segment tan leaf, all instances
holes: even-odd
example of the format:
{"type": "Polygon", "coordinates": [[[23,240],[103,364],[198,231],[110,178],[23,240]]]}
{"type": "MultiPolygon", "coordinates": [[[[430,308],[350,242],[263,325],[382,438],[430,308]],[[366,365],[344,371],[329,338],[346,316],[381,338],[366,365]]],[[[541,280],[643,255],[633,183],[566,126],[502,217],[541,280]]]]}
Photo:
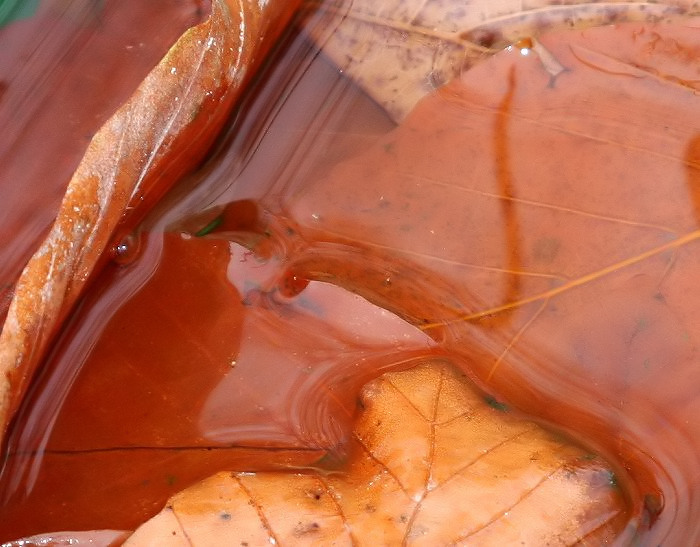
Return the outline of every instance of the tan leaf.
{"type": "Polygon", "coordinates": [[[54,332],[80,294],[93,271],[106,257],[104,253],[118,230],[136,222],[150,203],[154,202],[181,175],[197,164],[218,132],[233,104],[271,40],[284,24],[294,5],[270,2],[262,6],[252,0],[213,0],[211,15],[207,21],[187,31],[146,78],[128,102],[113,115],[93,138],[68,187],[55,222],[43,244],[30,260],[18,282],[0,338],[0,432],[1,436],[54,332]]]}
{"type": "Polygon", "coordinates": [[[521,39],[558,29],[583,28],[627,21],[656,21],[700,8],[698,3],[691,0],[653,2],[639,1],[572,0],[564,2],[557,0],[392,0],[385,2],[370,0],[343,0],[324,9],[332,16],[326,32],[316,32],[316,39],[330,58],[386,109],[395,120],[402,120],[420,98],[505,46],[521,39]]]}
{"type": "Polygon", "coordinates": [[[624,519],[626,510],[610,469],[592,455],[480,396],[468,380],[446,362],[430,361],[407,371],[386,374],[364,387],[359,403],[361,410],[354,429],[354,441],[347,464],[341,471],[298,473],[220,473],[174,496],[162,512],[137,530],[125,545],[157,545],[308,544],[396,545],[405,543],[433,545],[457,544],[474,545],[565,545],[580,541],[599,541],[611,537],[624,519]]]}

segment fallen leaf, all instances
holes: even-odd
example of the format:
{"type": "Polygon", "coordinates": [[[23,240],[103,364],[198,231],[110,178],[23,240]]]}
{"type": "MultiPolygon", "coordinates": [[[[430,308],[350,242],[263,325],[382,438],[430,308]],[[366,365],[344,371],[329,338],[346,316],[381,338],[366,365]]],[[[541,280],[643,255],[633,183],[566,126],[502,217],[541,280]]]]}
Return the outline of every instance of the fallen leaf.
{"type": "Polygon", "coordinates": [[[373,0],[354,0],[323,5],[322,11],[327,11],[329,19],[327,27],[317,31],[315,38],[327,55],[398,121],[402,120],[421,98],[475,64],[486,59],[500,49],[519,40],[555,30],[592,27],[627,21],[659,21],[672,16],[697,10],[700,6],[691,0],[672,2],[577,0],[562,2],[558,0],[479,0],[468,2],[464,0],[392,0],[388,2],[377,2],[373,0]]]}
{"type": "MultiPolygon", "coordinates": [[[[116,3],[91,0],[42,0],[40,10],[33,17],[0,28],[0,124],[4,128],[0,144],[0,289],[12,287],[30,257],[42,241],[55,218],[67,184],[79,163],[89,140],[111,115],[126,101],[145,77],[184,31],[208,17],[201,2],[194,0],[153,0],[146,3],[139,0],[126,0],[116,3]]],[[[9,301],[0,300],[0,323],[4,321],[9,301]]],[[[23,8],[33,3],[21,0],[23,8]]]]}
{"type": "Polygon", "coordinates": [[[93,138],[69,185],[54,224],[44,243],[32,257],[17,283],[0,338],[0,429],[3,433],[54,333],[82,291],[99,262],[107,259],[105,252],[119,228],[134,224],[151,203],[157,200],[176,179],[200,161],[225,120],[235,100],[294,9],[294,4],[267,3],[263,6],[252,0],[214,0],[209,20],[186,32],[142,83],[129,101],[114,114],[93,138]]]}
{"type": "Polygon", "coordinates": [[[698,54],[700,47],[697,18],[676,25],[631,24],[543,35],[537,47],[564,69],[554,76],[539,54],[528,47],[508,49],[470,71],[422,101],[398,129],[283,203],[309,249],[292,264],[302,276],[338,283],[395,312],[429,332],[448,349],[462,355],[485,388],[521,408],[600,444],[630,470],[634,485],[635,519],[640,528],[651,527],[644,541],[673,544],[700,541],[699,497],[700,432],[696,418],[700,380],[697,274],[699,263],[700,108],[698,54]],[[323,252],[333,242],[334,254],[323,252]],[[344,257],[337,245],[349,248],[344,257]]]}
{"type": "Polygon", "coordinates": [[[536,424],[487,403],[464,377],[446,362],[429,361],[407,371],[386,374],[365,387],[358,403],[361,410],[356,422],[349,459],[342,469],[302,473],[220,473],[174,496],[162,512],[139,528],[124,545],[174,545],[198,543],[209,545],[343,543],[358,545],[429,544],[501,545],[521,543],[529,545],[568,545],[578,542],[602,542],[611,539],[625,520],[625,507],[619,490],[614,486],[613,473],[600,459],[541,428],[536,424]]]}

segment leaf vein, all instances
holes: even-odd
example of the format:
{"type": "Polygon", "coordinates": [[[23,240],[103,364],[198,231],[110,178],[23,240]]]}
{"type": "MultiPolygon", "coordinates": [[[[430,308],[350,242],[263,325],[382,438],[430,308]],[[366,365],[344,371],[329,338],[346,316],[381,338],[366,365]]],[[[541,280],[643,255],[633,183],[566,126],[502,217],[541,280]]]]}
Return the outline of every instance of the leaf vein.
{"type": "Polygon", "coordinates": [[[434,491],[441,488],[454,478],[459,476],[482,459],[501,447],[514,441],[520,437],[529,433],[537,430],[538,426],[534,424],[530,424],[528,427],[511,435],[488,448],[448,476],[439,484],[435,487],[434,491]]]}
{"type": "Polygon", "coordinates": [[[556,468],[539,479],[537,483],[520,496],[514,503],[500,511],[488,521],[474,530],[458,539],[457,541],[462,541],[472,536],[485,529],[503,517],[503,513],[512,511],[516,507],[523,502],[529,497],[549,479],[563,468],[563,464],[556,468]]]}
{"type": "Polygon", "coordinates": [[[671,228],[661,225],[636,221],[588,211],[561,206],[554,204],[510,196],[506,196],[463,186],[458,184],[440,181],[429,177],[424,177],[406,173],[400,175],[410,178],[416,178],[436,185],[459,190],[484,197],[516,203],[576,215],[588,217],[604,221],[637,227],[653,229],[677,235],[677,231],[671,228]]]}
{"type": "Polygon", "coordinates": [[[237,483],[239,487],[249,499],[256,512],[261,523],[270,538],[270,542],[276,545],[280,544],[264,511],[262,506],[260,504],[254,497],[252,493],[243,483],[238,475],[234,474],[232,476],[237,483]]]}
{"type": "Polygon", "coordinates": [[[381,460],[376,456],[357,433],[353,433],[354,437],[370,459],[385,470],[389,476],[393,479],[404,494],[408,500],[412,500],[411,496],[402,482],[394,472],[381,460]]]}
{"type": "Polygon", "coordinates": [[[184,538],[191,547],[195,546],[191,538],[185,528],[179,516],[179,514],[173,507],[172,509],[173,515],[182,533],[184,538]]]}
{"type": "Polygon", "coordinates": [[[523,276],[539,278],[562,280],[566,280],[567,278],[558,274],[553,274],[541,272],[508,269],[491,266],[487,266],[450,259],[427,253],[419,252],[366,240],[350,237],[347,234],[330,230],[324,228],[323,232],[328,235],[337,237],[349,242],[359,244],[364,247],[369,247],[396,252],[407,256],[427,259],[446,264],[464,267],[477,270],[523,276]]]}
{"type": "Polygon", "coordinates": [[[341,519],[344,527],[348,534],[352,545],[357,545],[360,543],[353,533],[351,526],[339,500],[342,499],[336,492],[322,477],[317,475],[316,479],[322,487],[331,500],[336,509],[338,515],[341,519]]]}

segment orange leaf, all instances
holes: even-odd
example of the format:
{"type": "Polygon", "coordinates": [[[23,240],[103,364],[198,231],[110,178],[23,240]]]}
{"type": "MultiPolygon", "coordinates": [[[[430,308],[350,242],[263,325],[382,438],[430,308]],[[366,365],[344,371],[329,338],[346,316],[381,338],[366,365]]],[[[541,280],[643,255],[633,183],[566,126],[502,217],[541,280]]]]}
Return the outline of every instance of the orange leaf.
{"type": "Polygon", "coordinates": [[[354,445],[347,466],[343,471],[298,473],[221,473],[174,496],[164,510],[136,531],[125,545],[232,544],[296,544],[345,542],[360,545],[416,543],[438,545],[452,544],[495,545],[523,543],[531,545],[560,544],[609,539],[624,520],[625,508],[609,469],[589,453],[549,434],[538,425],[490,405],[474,391],[469,382],[446,362],[428,361],[408,371],[388,373],[367,385],[360,398],[361,412],[354,429],[354,445]]]}

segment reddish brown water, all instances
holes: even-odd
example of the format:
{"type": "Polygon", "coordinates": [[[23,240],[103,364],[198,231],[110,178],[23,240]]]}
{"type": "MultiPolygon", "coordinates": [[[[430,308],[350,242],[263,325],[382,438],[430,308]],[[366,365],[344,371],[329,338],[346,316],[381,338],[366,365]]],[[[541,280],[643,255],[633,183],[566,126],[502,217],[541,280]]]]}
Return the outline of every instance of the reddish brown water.
{"type": "MultiPolygon", "coordinates": [[[[0,521],[0,536],[3,540],[56,529],[131,528],[155,513],[169,495],[221,468],[257,469],[308,466],[336,447],[354,413],[356,391],[380,370],[408,366],[420,356],[438,351],[429,337],[384,310],[329,284],[298,280],[279,263],[226,240],[162,234],[172,220],[162,219],[152,231],[128,237],[115,251],[115,263],[105,271],[61,337],[41,379],[37,382],[10,441],[10,455],[3,471],[3,517],[0,521]],[[105,499],[121,500],[113,505],[105,499]]],[[[249,169],[262,174],[281,144],[291,153],[298,134],[326,141],[328,154],[318,153],[319,166],[372,141],[376,135],[394,126],[324,61],[312,61],[306,41],[293,42],[284,65],[313,64],[284,114],[283,129],[249,169]],[[309,127],[328,91],[336,96],[323,107],[337,119],[317,127],[309,127]]],[[[253,200],[236,200],[226,208],[220,230],[243,233],[242,243],[252,245],[260,226],[259,207],[253,200]]],[[[237,138],[224,158],[212,163],[217,173],[231,168],[223,162],[240,162],[249,139],[237,138]]],[[[261,92],[266,101],[278,94],[289,73],[281,70],[261,92]]],[[[179,224],[203,228],[198,214],[178,213],[179,224]]],[[[245,122],[248,133],[256,132],[259,115],[251,114],[245,122]]],[[[253,108],[270,109],[261,98],[253,108]]],[[[204,212],[205,225],[212,214],[204,212]]]]}
{"type": "Polygon", "coordinates": [[[533,56],[516,49],[503,55],[499,65],[478,68],[422,104],[398,131],[378,108],[300,39],[286,43],[276,68],[260,83],[206,167],[181,185],[124,244],[63,333],[16,421],[0,483],[3,507],[0,540],[59,528],[130,528],[159,509],[167,495],[219,469],[259,469],[313,465],[328,449],[335,454],[351,422],[358,387],[384,370],[406,367],[424,355],[447,355],[490,392],[569,433],[610,458],[631,501],[640,544],[700,540],[698,396],[697,279],[698,127],[682,120],[698,102],[656,77],[635,88],[640,75],[632,65],[609,67],[588,50],[585,64],[558,50],[562,63],[573,68],[551,84],[533,56]],[[588,117],[594,100],[600,109],[588,117]]]}
{"type": "Polygon", "coordinates": [[[51,0],[42,2],[36,15],[0,28],[0,124],[4,134],[0,142],[0,201],[3,219],[0,223],[0,318],[4,319],[12,283],[51,223],[68,182],[93,134],[118,106],[126,100],[143,78],[184,30],[202,20],[206,13],[206,2],[195,0],[184,2],[175,0],[104,2],[89,0],[51,0]]]}

